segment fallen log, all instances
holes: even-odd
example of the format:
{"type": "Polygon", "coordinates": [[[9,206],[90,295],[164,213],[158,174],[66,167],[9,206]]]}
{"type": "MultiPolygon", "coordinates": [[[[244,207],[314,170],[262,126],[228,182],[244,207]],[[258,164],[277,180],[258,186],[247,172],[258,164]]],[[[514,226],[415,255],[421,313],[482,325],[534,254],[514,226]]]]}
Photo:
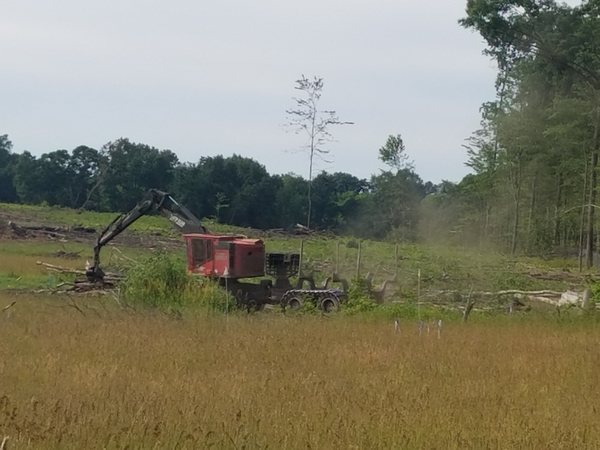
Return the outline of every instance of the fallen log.
{"type": "Polygon", "coordinates": [[[535,296],[531,296],[530,299],[530,300],[537,301],[555,306],[557,306],[559,305],[559,301],[558,300],[554,300],[550,298],[546,297],[535,296]]]}
{"type": "Polygon", "coordinates": [[[312,234],[312,230],[305,226],[301,224],[297,223],[294,227],[293,232],[296,235],[308,235],[312,234]]]}
{"type": "Polygon", "coordinates": [[[86,275],[86,272],[81,270],[74,269],[42,262],[38,260],[35,264],[40,265],[41,265],[47,268],[46,269],[63,273],[68,273],[82,275],[86,275]]]}
{"type": "Polygon", "coordinates": [[[11,221],[9,221],[8,224],[9,227],[13,233],[21,237],[25,237],[27,234],[27,230],[22,227],[11,221]]]}
{"type": "MultiPolygon", "coordinates": [[[[471,296],[490,296],[517,295],[530,296],[553,297],[559,297],[563,294],[561,292],[549,290],[527,291],[521,290],[502,290],[500,291],[491,292],[485,291],[480,291],[472,292],[471,296]]],[[[449,295],[464,294],[460,292],[453,290],[440,290],[436,291],[429,291],[424,293],[423,296],[449,295]]]]}
{"type": "Polygon", "coordinates": [[[58,238],[65,238],[68,236],[66,234],[62,234],[69,230],[61,227],[35,226],[29,226],[19,225],[9,220],[8,225],[13,233],[20,237],[24,237],[33,234],[33,235],[38,234],[49,235],[47,236],[58,238]]]}
{"type": "Polygon", "coordinates": [[[39,230],[35,232],[47,235],[54,238],[61,238],[66,239],[67,237],[67,235],[60,233],[52,231],[40,230],[39,230]]]}
{"type": "Polygon", "coordinates": [[[75,279],[73,283],[62,283],[56,287],[65,287],[64,292],[77,293],[85,293],[95,291],[111,290],[115,288],[115,286],[120,280],[109,281],[105,280],[92,282],[85,278],[78,278],[80,279],[75,279]]]}
{"type": "MultiPolygon", "coordinates": [[[[66,267],[47,263],[38,260],[36,263],[38,265],[44,266],[47,270],[62,273],[80,275],[87,275],[86,271],[66,267]]],[[[104,281],[117,281],[121,280],[125,277],[119,273],[106,272],[104,276],[104,281]]]]}
{"type": "Polygon", "coordinates": [[[29,226],[21,225],[20,227],[27,230],[36,231],[56,232],[61,231],[66,231],[66,229],[61,227],[49,226],[29,226]]]}
{"type": "Polygon", "coordinates": [[[70,231],[77,232],[87,233],[91,234],[96,233],[96,229],[91,227],[77,226],[72,226],[70,229],[70,231]]]}
{"type": "Polygon", "coordinates": [[[593,280],[599,280],[600,278],[597,274],[582,274],[574,273],[569,271],[555,272],[545,272],[547,273],[538,272],[532,271],[534,272],[525,272],[525,274],[532,278],[540,280],[549,281],[557,281],[571,283],[584,283],[587,277],[593,280]]]}
{"type": "Polygon", "coordinates": [[[549,290],[529,291],[517,290],[501,290],[503,291],[491,292],[479,292],[475,293],[476,295],[487,296],[515,295],[534,296],[538,296],[543,297],[552,296],[552,297],[556,296],[560,297],[563,293],[561,292],[549,290]]]}
{"type": "Polygon", "coordinates": [[[1,312],[5,312],[6,311],[16,304],[16,300],[14,301],[8,305],[4,307],[1,311],[1,312]]]}

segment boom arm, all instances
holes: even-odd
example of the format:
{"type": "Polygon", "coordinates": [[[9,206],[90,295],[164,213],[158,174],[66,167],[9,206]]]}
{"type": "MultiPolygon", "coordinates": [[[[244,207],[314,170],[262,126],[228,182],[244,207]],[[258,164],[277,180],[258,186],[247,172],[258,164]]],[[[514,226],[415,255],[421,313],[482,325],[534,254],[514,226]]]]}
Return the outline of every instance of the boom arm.
{"type": "Polygon", "coordinates": [[[196,217],[184,206],[179,204],[167,193],[154,189],[150,189],[142,201],[137,204],[132,210],[127,213],[117,216],[101,233],[94,248],[94,266],[87,271],[88,278],[102,279],[103,273],[99,267],[100,263],[100,250],[111,241],[141,217],[153,210],[158,211],[168,219],[183,233],[200,233],[205,234],[209,232],[196,217]]]}

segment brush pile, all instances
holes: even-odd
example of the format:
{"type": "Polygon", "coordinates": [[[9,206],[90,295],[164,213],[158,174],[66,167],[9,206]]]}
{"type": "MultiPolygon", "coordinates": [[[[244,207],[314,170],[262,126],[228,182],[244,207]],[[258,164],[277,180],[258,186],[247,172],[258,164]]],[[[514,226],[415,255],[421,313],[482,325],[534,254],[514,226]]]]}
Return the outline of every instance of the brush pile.
{"type": "Polygon", "coordinates": [[[78,275],[73,282],[62,282],[57,285],[56,288],[66,292],[91,294],[92,293],[105,293],[115,288],[118,283],[123,280],[124,276],[118,273],[106,272],[102,280],[91,281],[86,275],[86,271],[69,268],[37,261],[37,264],[45,267],[47,271],[52,273],[71,274],[78,275]]]}
{"type": "Polygon", "coordinates": [[[55,240],[66,241],[69,239],[76,237],[86,237],[95,234],[96,230],[94,228],[79,226],[67,227],[36,225],[29,226],[16,224],[15,222],[9,221],[8,224],[8,228],[13,237],[22,239],[37,238],[41,238],[43,237],[55,240]]]}

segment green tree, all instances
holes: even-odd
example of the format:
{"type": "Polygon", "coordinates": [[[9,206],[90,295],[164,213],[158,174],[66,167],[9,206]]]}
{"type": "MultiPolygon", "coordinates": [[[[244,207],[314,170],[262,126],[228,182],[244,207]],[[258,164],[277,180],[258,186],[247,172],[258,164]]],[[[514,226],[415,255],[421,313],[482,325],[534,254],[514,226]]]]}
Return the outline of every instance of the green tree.
{"type": "Polygon", "coordinates": [[[369,215],[374,237],[382,238],[391,233],[394,240],[414,241],[417,237],[417,230],[419,219],[419,206],[425,195],[425,186],[421,178],[411,169],[405,168],[395,172],[385,171],[371,179],[370,183],[372,194],[371,210],[369,215]]]}
{"type": "Polygon", "coordinates": [[[16,202],[18,199],[17,193],[14,184],[14,174],[17,157],[16,155],[12,153],[12,142],[8,139],[8,135],[0,135],[0,202],[16,202]]]}
{"type": "Polygon", "coordinates": [[[196,214],[202,217],[212,217],[219,208],[219,220],[229,224],[249,227],[268,228],[277,222],[277,215],[276,208],[279,180],[270,176],[265,167],[254,160],[236,155],[226,158],[220,155],[215,157],[204,157],[196,164],[187,164],[176,167],[173,193],[177,195],[178,200],[189,208],[196,214]]]}
{"type": "Polygon", "coordinates": [[[356,201],[359,195],[367,190],[367,185],[366,180],[361,180],[349,174],[338,172],[331,174],[322,171],[313,181],[313,224],[317,227],[322,229],[339,230],[343,229],[358,213],[358,202],[356,201]]]}
{"type": "Polygon", "coordinates": [[[279,187],[276,195],[277,227],[288,229],[301,222],[307,217],[307,212],[306,193],[308,189],[308,181],[302,177],[291,173],[280,176],[274,176],[279,179],[279,187]]]}
{"type": "Polygon", "coordinates": [[[70,157],[69,166],[72,176],[69,188],[70,208],[77,208],[96,209],[100,202],[99,191],[108,167],[108,162],[106,157],[100,154],[98,150],[82,145],[73,150],[70,157]]]}
{"type": "Polygon", "coordinates": [[[15,165],[14,178],[14,183],[20,202],[30,204],[40,204],[44,199],[44,188],[40,182],[40,164],[36,157],[26,150],[22,154],[18,155],[17,161],[15,165]]]}
{"type": "Polygon", "coordinates": [[[379,159],[393,169],[398,170],[406,168],[413,168],[412,164],[408,160],[408,156],[402,139],[400,134],[395,136],[390,134],[384,146],[379,149],[379,159]]]}
{"type": "Polygon", "coordinates": [[[102,148],[101,154],[107,165],[102,184],[103,209],[114,211],[127,211],[135,206],[147,191],[152,188],[168,190],[174,179],[174,171],[179,158],[170,150],[160,150],[145,144],[132,143],[126,137],[109,143],[102,148]]]}
{"type": "MultiPolygon", "coordinates": [[[[600,52],[600,3],[595,0],[585,2],[575,7],[549,0],[468,0],[467,5],[467,16],[459,22],[464,26],[477,30],[489,44],[486,53],[496,59],[508,85],[510,94],[503,105],[494,130],[496,140],[507,148],[499,149],[507,156],[516,149],[515,139],[520,139],[522,149],[528,160],[522,168],[524,177],[521,192],[529,195],[529,219],[526,226],[529,232],[534,232],[534,225],[544,223],[535,215],[543,204],[551,203],[553,212],[551,219],[546,219],[546,230],[551,233],[553,242],[564,246],[577,239],[573,217],[569,213],[575,202],[587,205],[586,246],[587,264],[591,266],[595,240],[597,182],[596,178],[599,145],[598,130],[600,123],[600,61],[597,56],[600,52]],[[575,125],[586,122],[592,126],[567,126],[565,122],[556,124],[556,102],[575,100],[590,104],[591,108],[583,107],[577,119],[570,118],[575,125]],[[581,167],[582,153],[587,157],[584,179],[576,175],[574,168],[581,167]],[[582,183],[587,191],[585,203],[574,199],[581,194],[582,183]],[[531,123],[534,118],[535,127],[517,130],[518,124],[531,123]],[[502,122],[513,133],[503,137],[500,126],[502,122]],[[538,194],[542,187],[547,187],[549,191],[538,194]],[[587,127],[584,138],[579,132],[587,127]],[[592,110],[591,121],[587,117],[592,110]],[[577,136],[581,139],[576,146],[577,136]]],[[[516,187],[515,171],[507,171],[516,187]]],[[[513,239],[519,229],[516,225],[513,232],[513,239]]],[[[521,206],[515,209],[516,216],[521,206]]]]}

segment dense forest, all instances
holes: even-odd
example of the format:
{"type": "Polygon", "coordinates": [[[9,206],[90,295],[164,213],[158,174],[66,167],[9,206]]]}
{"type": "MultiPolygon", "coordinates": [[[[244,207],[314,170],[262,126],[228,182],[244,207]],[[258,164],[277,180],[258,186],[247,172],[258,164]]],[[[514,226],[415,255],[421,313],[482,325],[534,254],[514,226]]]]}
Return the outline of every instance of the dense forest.
{"type": "Polygon", "coordinates": [[[469,164],[474,173],[455,186],[449,185],[443,189],[445,196],[435,201],[452,216],[452,223],[472,239],[495,243],[510,251],[547,251],[554,248],[582,248],[588,266],[592,265],[598,237],[596,208],[600,113],[600,0],[589,0],[574,8],[551,0],[468,0],[466,15],[459,23],[466,28],[478,32],[487,44],[486,54],[497,63],[496,98],[482,106],[482,127],[468,140],[469,164]]]}
{"type": "MultiPolygon", "coordinates": [[[[459,25],[482,36],[487,44],[485,55],[497,64],[496,98],[482,105],[481,128],[465,141],[471,173],[457,183],[426,184],[405,161],[401,136],[391,136],[378,153],[388,169],[366,180],[344,173],[322,173],[312,179],[312,228],[351,233],[357,236],[401,240],[434,239],[465,245],[489,245],[513,253],[544,253],[558,249],[576,252],[588,266],[593,264],[593,253],[599,246],[597,199],[600,110],[600,0],[589,0],[574,8],[551,0],[468,0],[465,16],[459,25]]],[[[49,204],[106,211],[122,211],[131,208],[150,186],[169,191],[200,217],[213,217],[224,223],[261,228],[287,228],[306,221],[308,181],[297,174],[272,175],[257,161],[237,155],[230,157],[204,157],[195,163],[180,163],[173,152],[119,139],[98,150],[82,146],[70,151],[58,150],[36,158],[29,153],[13,154],[8,136],[0,137],[0,201],[49,204]]]]}
{"type": "MultiPolygon", "coordinates": [[[[57,150],[36,157],[28,152],[14,153],[8,135],[0,136],[0,201],[52,205],[101,211],[127,211],[140,201],[148,189],[155,188],[167,191],[199,217],[210,217],[227,224],[264,229],[280,228],[289,229],[298,223],[306,224],[308,201],[308,180],[295,174],[271,175],[258,161],[238,155],[203,157],[196,163],[181,163],[174,152],[132,142],[124,138],[107,143],[100,150],[81,145],[71,151],[57,150]]],[[[434,187],[429,183],[424,183],[409,166],[392,159],[404,150],[400,136],[391,136],[380,151],[382,160],[390,163],[390,168],[367,180],[345,173],[321,173],[312,180],[312,228],[383,239],[390,234],[407,239],[415,239],[420,202],[434,187]]]]}

